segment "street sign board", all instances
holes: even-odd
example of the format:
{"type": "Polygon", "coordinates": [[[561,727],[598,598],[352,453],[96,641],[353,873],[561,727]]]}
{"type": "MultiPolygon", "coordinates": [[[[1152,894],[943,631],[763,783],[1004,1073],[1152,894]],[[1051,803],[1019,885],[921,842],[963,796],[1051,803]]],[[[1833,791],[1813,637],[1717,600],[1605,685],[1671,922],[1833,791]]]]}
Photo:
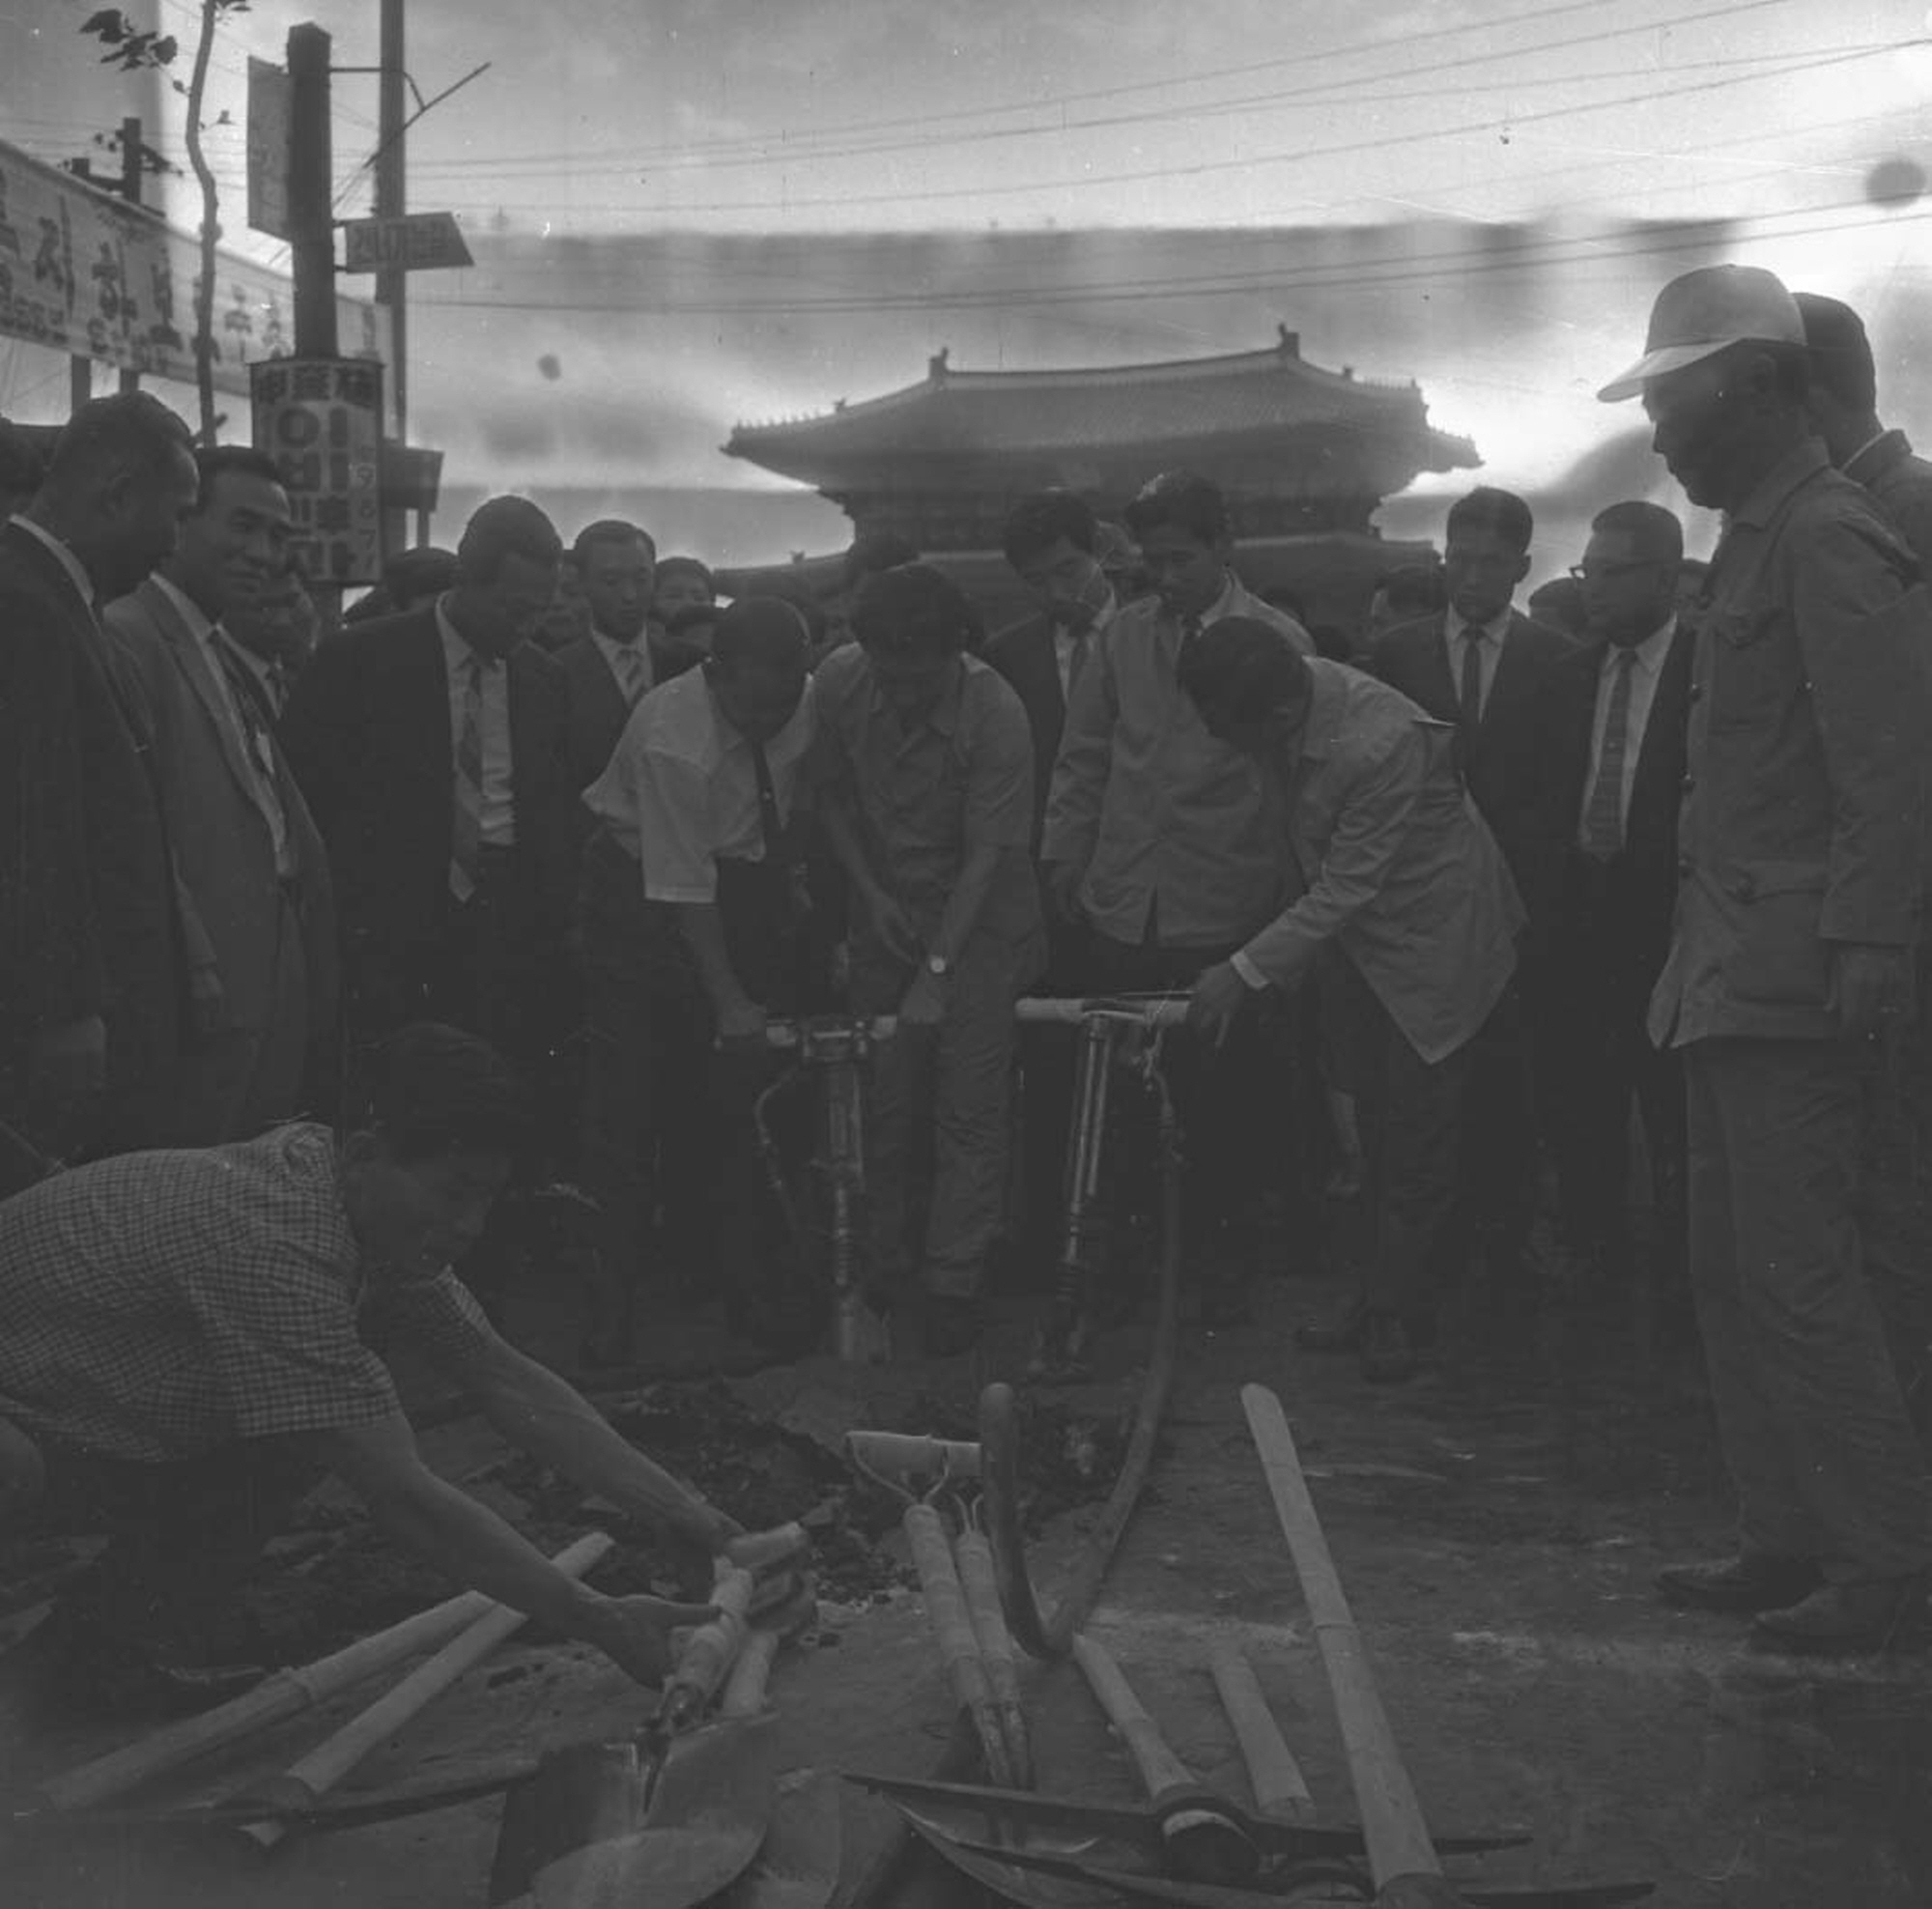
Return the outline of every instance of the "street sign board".
{"type": "Polygon", "coordinates": [[[290,548],[311,582],[342,585],[379,582],[383,563],[381,509],[383,366],[363,360],[288,358],[251,366],[254,444],[273,458],[292,509],[290,548]]]}
{"type": "Polygon", "coordinates": [[[246,109],[246,139],[247,224],[253,229],[285,241],[290,236],[288,197],[290,161],[291,90],[287,70],[251,56],[248,60],[246,109]]]}
{"type": "Polygon", "coordinates": [[[408,271],[471,266],[473,261],[453,214],[445,211],[346,221],[345,271],[358,271],[396,269],[408,271]]]}

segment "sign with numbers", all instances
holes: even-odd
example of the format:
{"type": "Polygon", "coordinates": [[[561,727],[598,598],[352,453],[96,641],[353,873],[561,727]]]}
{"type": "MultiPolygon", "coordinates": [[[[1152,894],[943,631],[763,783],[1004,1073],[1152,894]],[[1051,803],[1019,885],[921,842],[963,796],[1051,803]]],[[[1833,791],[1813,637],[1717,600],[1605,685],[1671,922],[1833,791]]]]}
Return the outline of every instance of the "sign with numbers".
{"type": "Polygon", "coordinates": [[[251,366],[254,444],[274,460],[293,510],[290,551],[310,581],[341,586],[380,582],[383,560],[381,496],[383,393],[382,365],[362,360],[287,358],[251,366]]]}

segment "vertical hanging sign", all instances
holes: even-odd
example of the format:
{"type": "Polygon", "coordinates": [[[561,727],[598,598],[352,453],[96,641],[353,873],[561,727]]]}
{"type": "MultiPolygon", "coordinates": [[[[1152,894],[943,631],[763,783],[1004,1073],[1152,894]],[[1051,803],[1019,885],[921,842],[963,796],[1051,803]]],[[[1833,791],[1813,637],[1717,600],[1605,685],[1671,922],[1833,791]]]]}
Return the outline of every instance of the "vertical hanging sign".
{"type": "Polygon", "coordinates": [[[248,60],[246,106],[246,140],[247,223],[251,228],[281,240],[289,239],[289,194],[291,99],[290,78],[285,69],[250,56],[248,60]]]}
{"type": "Polygon", "coordinates": [[[381,467],[383,386],[381,364],[362,360],[288,358],[250,366],[254,444],[273,458],[293,511],[290,550],[312,582],[340,585],[377,583],[382,573],[381,467]]]}

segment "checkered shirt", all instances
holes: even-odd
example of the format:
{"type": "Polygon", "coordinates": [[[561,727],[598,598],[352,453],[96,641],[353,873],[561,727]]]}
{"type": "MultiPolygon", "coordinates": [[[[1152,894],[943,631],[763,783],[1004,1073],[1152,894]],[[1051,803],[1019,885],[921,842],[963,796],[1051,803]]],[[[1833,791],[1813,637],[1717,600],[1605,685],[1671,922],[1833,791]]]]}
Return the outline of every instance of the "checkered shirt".
{"type": "Polygon", "coordinates": [[[196,1456],[235,1439],[361,1426],[400,1410],[391,1375],[362,1334],[400,1334],[441,1369],[461,1376],[498,1342],[454,1272],[407,1278],[385,1268],[370,1279],[339,1194],[333,1135],[321,1125],[291,1125],[241,1145],[123,1155],[60,1174],[0,1204],[0,1416],[98,1457],[156,1464],[196,1456]]]}

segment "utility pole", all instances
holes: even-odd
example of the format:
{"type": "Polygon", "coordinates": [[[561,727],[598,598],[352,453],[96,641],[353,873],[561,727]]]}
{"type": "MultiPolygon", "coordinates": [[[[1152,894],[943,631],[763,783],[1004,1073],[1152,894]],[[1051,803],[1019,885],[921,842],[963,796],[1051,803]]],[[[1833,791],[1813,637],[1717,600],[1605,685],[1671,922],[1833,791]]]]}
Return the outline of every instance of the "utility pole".
{"type": "Polygon", "coordinates": [[[295,351],[299,357],[334,358],[338,354],[335,296],[330,103],[331,36],[311,23],[291,28],[287,42],[287,67],[290,82],[289,227],[294,283],[295,351]]]}
{"type": "MultiPolygon", "coordinates": [[[[125,117],[121,124],[120,136],[122,160],[121,194],[128,204],[138,206],[143,201],[143,122],[137,117],[125,117]]],[[[140,387],[140,373],[129,365],[119,372],[119,390],[124,393],[138,391],[140,387]]]]}
{"type": "MultiPolygon", "coordinates": [[[[400,217],[407,213],[406,171],[406,98],[405,0],[382,0],[380,31],[379,143],[375,173],[374,214],[378,217],[400,217]]],[[[388,373],[399,444],[408,442],[407,328],[406,271],[391,266],[377,272],[375,301],[390,312],[391,356],[388,373]]]]}

